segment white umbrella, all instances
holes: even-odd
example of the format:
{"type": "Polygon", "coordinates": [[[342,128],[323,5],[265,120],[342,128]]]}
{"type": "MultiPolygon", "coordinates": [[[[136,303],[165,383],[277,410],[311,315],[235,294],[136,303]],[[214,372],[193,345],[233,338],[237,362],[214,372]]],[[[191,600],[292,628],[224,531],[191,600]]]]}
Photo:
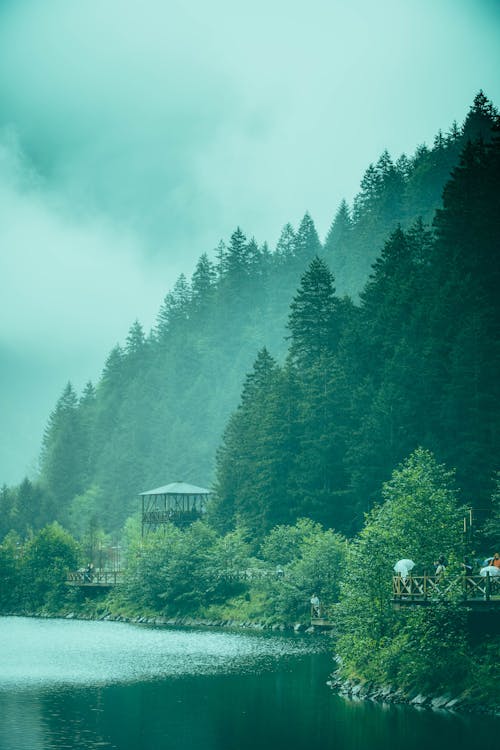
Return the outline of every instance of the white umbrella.
{"type": "Polygon", "coordinates": [[[400,573],[403,578],[406,578],[415,565],[413,561],[409,559],[400,559],[394,566],[394,570],[396,573],[400,573]]]}
{"type": "Polygon", "coordinates": [[[490,577],[491,576],[499,576],[500,574],[500,568],[498,568],[494,566],[486,566],[482,568],[481,567],[480,574],[482,577],[486,577],[489,572],[490,577]]]}

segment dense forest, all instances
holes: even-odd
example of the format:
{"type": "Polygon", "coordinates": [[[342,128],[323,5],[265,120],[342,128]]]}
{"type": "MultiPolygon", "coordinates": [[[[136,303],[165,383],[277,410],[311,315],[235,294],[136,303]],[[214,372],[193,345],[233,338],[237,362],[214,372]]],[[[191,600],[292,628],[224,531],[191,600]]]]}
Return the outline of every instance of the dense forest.
{"type": "Polygon", "coordinates": [[[315,591],[334,626],[340,678],[384,686],[395,683],[405,696],[422,690],[460,696],[461,702],[497,708],[499,637],[469,638],[463,590],[433,599],[433,606],[396,612],[390,601],[394,561],[411,555],[421,573],[432,569],[433,561],[445,552],[450,577],[463,573],[463,555],[491,551],[500,540],[500,339],[500,121],[495,107],[480,92],[461,127],[394,163],[386,152],[367,172],[352,207],[342,202],[323,245],[308,213],[296,231],[287,224],[273,253],[237,229],[212,259],[203,254],[189,283],[182,275],[162,304],[155,328],[147,335],[136,321],[123,347],[112,349],[97,385],[88,384],[80,397],[68,383],[49,420],[43,441],[39,475],[0,492],[0,611],[99,617],[200,617],[212,623],[257,622],[273,627],[308,622],[310,595],[315,591]],[[211,485],[214,491],[205,518],[182,527],[173,523],[142,537],[136,493],[178,479],[211,485]],[[95,556],[96,542],[105,543],[119,539],[123,555],[120,585],[104,596],[90,596],[66,585],[66,574],[95,556]],[[483,525],[466,549],[462,532],[466,505],[481,510],[483,525]]]}
{"type": "Polygon", "coordinates": [[[456,468],[462,501],[487,509],[499,450],[499,324],[498,291],[500,222],[497,111],[481,91],[462,124],[436,136],[432,148],[420,145],[413,156],[392,160],[387,151],[367,169],[352,207],[342,201],[323,245],[307,212],[297,230],[287,223],[274,250],[247,237],[240,228],[210,256],[203,253],[189,282],[183,274],[163,301],[153,330],[147,336],[138,321],[132,325],[125,344],[112,349],[97,385],[89,383],[79,396],[68,383],[50,416],[44,436],[38,476],[1,490],[0,536],[12,529],[22,535],[56,519],[80,538],[93,526],[116,533],[137,506],[137,492],[177,479],[213,486],[216,492],[210,516],[213,526],[222,532],[242,524],[258,540],[274,526],[305,516],[349,535],[358,530],[395,466],[420,444],[432,450],[437,458],[456,468]]]}

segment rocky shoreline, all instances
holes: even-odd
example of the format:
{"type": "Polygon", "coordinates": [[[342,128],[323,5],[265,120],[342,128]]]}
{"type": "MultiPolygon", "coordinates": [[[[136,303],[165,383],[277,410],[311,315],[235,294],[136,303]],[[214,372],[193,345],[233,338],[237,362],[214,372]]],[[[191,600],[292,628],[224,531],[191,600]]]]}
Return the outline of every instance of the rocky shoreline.
{"type": "Polygon", "coordinates": [[[129,616],[114,614],[108,612],[98,616],[80,612],[58,612],[52,613],[44,611],[40,612],[10,612],[2,613],[3,616],[27,617],[45,619],[69,619],[95,621],[121,622],[131,624],[141,624],[162,627],[213,628],[279,632],[284,633],[326,634],[327,632],[304,623],[282,624],[253,621],[243,621],[232,619],[205,619],[186,616],[171,617],[155,616],[129,616]]]}
{"type": "Polygon", "coordinates": [[[405,704],[417,708],[444,711],[493,715],[500,716],[500,706],[495,707],[480,705],[469,696],[465,695],[454,696],[448,693],[440,695],[426,695],[417,689],[417,685],[412,689],[404,691],[400,688],[391,685],[381,686],[371,682],[364,682],[342,678],[338,672],[334,672],[327,684],[341,696],[351,700],[366,700],[388,704],[405,704]]]}

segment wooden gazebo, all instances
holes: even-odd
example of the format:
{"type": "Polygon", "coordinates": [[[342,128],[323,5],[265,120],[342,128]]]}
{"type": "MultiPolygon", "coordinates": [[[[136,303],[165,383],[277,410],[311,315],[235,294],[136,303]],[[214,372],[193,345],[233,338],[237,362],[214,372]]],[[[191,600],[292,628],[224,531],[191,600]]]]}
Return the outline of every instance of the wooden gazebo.
{"type": "Polygon", "coordinates": [[[201,517],[205,511],[207,501],[210,495],[210,490],[182,482],[175,482],[161,487],[140,493],[142,501],[142,534],[150,530],[154,530],[168,523],[175,523],[179,525],[185,525],[201,517]]]}

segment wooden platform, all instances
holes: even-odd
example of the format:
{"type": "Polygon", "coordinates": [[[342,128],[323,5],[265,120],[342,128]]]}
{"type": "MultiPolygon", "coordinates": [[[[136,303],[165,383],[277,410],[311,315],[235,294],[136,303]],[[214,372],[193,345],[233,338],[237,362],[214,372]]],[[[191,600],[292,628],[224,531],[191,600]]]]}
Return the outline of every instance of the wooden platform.
{"type": "Polygon", "coordinates": [[[113,571],[99,570],[95,570],[89,578],[85,571],[72,571],[67,575],[66,585],[74,587],[89,589],[109,589],[115,586],[121,582],[123,575],[122,571],[118,570],[113,571]]]}
{"type": "Polygon", "coordinates": [[[468,608],[483,612],[500,610],[500,576],[478,576],[459,574],[446,575],[438,576],[411,576],[403,577],[399,575],[393,577],[393,592],[392,603],[396,607],[431,605],[439,601],[454,600],[462,604],[468,608]]]}
{"type": "Polygon", "coordinates": [[[311,618],[311,626],[322,629],[331,629],[334,627],[334,623],[322,617],[315,618],[311,618]]]}

